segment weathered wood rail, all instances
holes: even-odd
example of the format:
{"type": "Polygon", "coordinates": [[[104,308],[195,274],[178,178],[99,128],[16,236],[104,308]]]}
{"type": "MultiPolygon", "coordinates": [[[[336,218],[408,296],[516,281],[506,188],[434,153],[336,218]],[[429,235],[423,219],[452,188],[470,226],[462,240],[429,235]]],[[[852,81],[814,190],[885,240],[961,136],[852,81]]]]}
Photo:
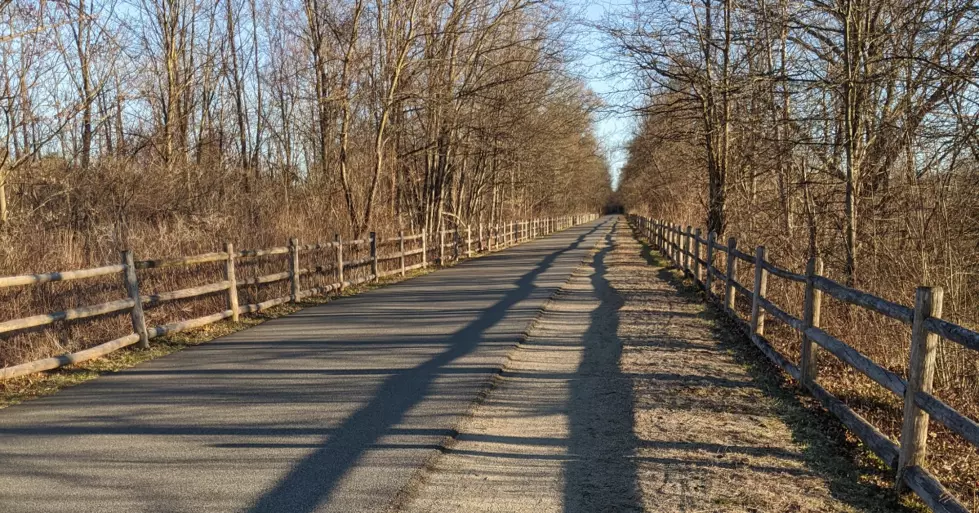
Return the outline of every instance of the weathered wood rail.
{"type": "Polygon", "coordinates": [[[746,333],[754,344],[770,359],[804,387],[858,437],[880,458],[895,471],[895,485],[898,490],[910,488],[935,512],[967,513],[968,509],[948,492],[935,476],[925,468],[929,418],[934,419],[979,448],[979,424],[932,395],[936,351],[939,336],[973,350],[979,350],[979,333],[941,319],[943,291],[938,287],[918,287],[913,308],[901,305],[846,286],[822,276],[823,264],[819,258],[811,258],[803,275],[776,266],[767,260],[765,247],[759,246],[753,256],[738,250],[736,240],[731,237],[726,245],[718,243],[713,232],[705,238],[699,230],[631,214],[630,221],[635,230],[703,289],[708,301],[716,302],[746,333]],[[821,300],[824,293],[848,304],[864,308],[911,326],[909,373],[907,379],[883,367],[844,342],[820,329],[821,300]],[[892,440],[817,383],[817,345],[902,399],[904,403],[903,425],[899,443],[892,440]],[[765,298],[769,274],[805,286],[802,319],[791,315],[765,298]],[[777,351],[765,336],[765,317],[768,313],[800,334],[800,362],[794,363],[777,351]],[[750,288],[737,282],[737,269],[740,262],[754,267],[754,282],[750,288]],[[751,316],[745,320],[735,308],[736,293],[751,301],[751,316]],[[714,266],[719,253],[726,253],[726,269],[714,266]],[[723,283],[723,298],[714,293],[714,283],[723,283]]]}
{"type": "Polygon", "coordinates": [[[226,243],[223,251],[164,259],[136,260],[131,251],[122,251],[122,263],[89,269],[29,275],[0,277],[0,288],[35,285],[50,282],[69,281],[114,275],[120,276],[126,298],[107,302],[0,322],[0,338],[53,323],[77,320],[128,311],[134,332],[80,351],[10,366],[0,369],[0,381],[91,360],[128,346],[148,347],[151,339],[173,333],[200,327],[229,318],[237,322],[241,314],[259,312],[275,306],[341,290],[345,288],[435,265],[444,265],[454,260],[501,249],[595,219],[593,213],[477,226],[475,230],[468,226],[436,233],[403,234],[381,240],[372,231],[367,239],[343,240],[338,234],[333,241],[302,245],[293,237],[287,246],[236,251],[232,243],[226,243]],[[217,282],[176,290],[143,294],[136,270],[194,266],[224,263],[224,279],[217,282]],[[171,302],[219,294],[226,295],[226,308],[210,315],[148,327],[144,309],[171,302]],[[239,280],[235,277],[238,261],[277,256],[287,256],[287,270],[239,280]],[[277,283],[288,282],[290,294],[265,301],[241,305],[238,298],[239,287],[277,283]],[[330,275],[333,282],[304,289],[303,276],[330,275]],[[315,260],[325,256],[330,263],[300,267],[304,259],[315,260]],[[350,270],[367,269],[354,278],[350,270]],[[344,256],[365,252],[366,256],[354,258],[344,256]]]}

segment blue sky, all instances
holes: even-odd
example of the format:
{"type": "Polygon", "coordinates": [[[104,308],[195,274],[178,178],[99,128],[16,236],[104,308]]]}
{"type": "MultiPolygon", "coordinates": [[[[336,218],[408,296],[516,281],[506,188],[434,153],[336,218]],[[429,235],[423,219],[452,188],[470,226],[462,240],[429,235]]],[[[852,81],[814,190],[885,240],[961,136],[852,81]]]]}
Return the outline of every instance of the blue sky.
{"type": "Polygon", "coordinates": [[[607,102],[608,108],[598,115],[596,122],[596,132],[606,149],[613,176],[613,182],[617,179],[618,172],[624,163],[625,155],[623,148],[631,136],[633,123],[630,115],[616,106],[624,101],[630,101],[624,92],[629,86],[629,78],[618,73],[614,68],[608,52],[602,48],[604,44],[601,35],[587,24],[601,22],[608,12],[616,8],[616,4],[608,0],[589,1],[585,0],[564,0],[571,14],[582,19],[574,39],[575,51],[580,57],[573,69],[583,77],[591,88],[607,102]]]}

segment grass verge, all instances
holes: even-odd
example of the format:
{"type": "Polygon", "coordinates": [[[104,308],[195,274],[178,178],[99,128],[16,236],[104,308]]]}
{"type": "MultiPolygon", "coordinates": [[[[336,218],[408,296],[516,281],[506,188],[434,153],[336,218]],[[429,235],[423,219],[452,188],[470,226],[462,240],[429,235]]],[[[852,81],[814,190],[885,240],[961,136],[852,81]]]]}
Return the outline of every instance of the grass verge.
{"type": "Polygon", "coordinates": [[[913,494],[898,495],[893,489],[894,472],[866,447],[814,398],[803,392],[794,380],[777,367],[745,337],[735,323],[713,305],[705,301],[704,292],[660,254],[633,230],[633,236],[642,244],[642,255],[651,266],[661,268],[661,276],[673,286],[680,295],[695,299],[704,304],[703,316],[714,324],[714,330],[723,347],[743,366],[762,391],[773,400],[779,416],[791,430],[794,441],[800,445],[807,465],[827,481],[831,494],[837,499],[862,511],[873,513],[896,513],[927,512],[927,507],[913,494]]]}

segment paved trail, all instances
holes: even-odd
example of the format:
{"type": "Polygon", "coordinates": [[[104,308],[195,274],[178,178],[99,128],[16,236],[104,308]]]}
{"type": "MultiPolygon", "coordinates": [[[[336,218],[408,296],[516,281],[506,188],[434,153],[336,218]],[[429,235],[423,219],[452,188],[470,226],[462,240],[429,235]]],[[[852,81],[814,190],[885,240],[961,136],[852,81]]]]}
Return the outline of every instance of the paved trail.
{"type": "Polygon", "coordinates": [[[0,410],[0,510],[15,512],[124,512],[223,511],[272,512],[376,511],[385,508],[453,431],[478,394],[483,391],[549,297],[563,285],[607,231],[613,219],[604,219],[422,277],[317,307],[24,404],[0,410]]]}

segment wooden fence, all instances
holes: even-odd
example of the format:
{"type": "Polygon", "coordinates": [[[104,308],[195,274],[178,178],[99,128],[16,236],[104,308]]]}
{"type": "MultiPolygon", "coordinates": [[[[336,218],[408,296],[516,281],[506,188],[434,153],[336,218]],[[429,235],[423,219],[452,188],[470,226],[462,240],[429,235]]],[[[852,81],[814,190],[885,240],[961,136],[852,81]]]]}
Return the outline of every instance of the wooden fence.
{"type": "Polygon", "coordinates": [[[943,290],[936,287],[918,287],[914,307],[904,306],[843,285],[822,276],[823,264],[819,258],[811,258],[803,275],[777,267],[767,260],[764,246],[757,247],[753,255],[740,251],[734,238],[721,245],[712,231],[705,238],[702,231],[631,214],[630,221],[634,228],[704,290],[709,301],[715,301],[748,335],[754,344],[772,361],[795,379],[857,436],[882,460],[896,471],[896,489],[910,488],[935,512],[968,513],[967,508],[953,497],[925,466],[929,417],[933,418],[979,448],[979,424],[932,395],[936,350],[939,336],[973,350],[979,350],[979,333],[941,319],[943,290]],[[907,380],[873,361],[842,341],[820,329],[820,311],[823,292],[847,304],[864,308],[911,326],[909,375],[907,380]],[[900,444],[893,441],[817,383],[817,345],[904,400],[904,413],[900,444]],[[805,285],[802,319],[793,316],[766,299],[769,275],[805,285]],[[765,336],[766,312],[800,334],[800,360],[797,365],[778,352],[765,336]],[[753,266],[754,282],[750,288],[737,281],[738,262],[753,266]],[[745,321],[734,308],[737,293],[751,302],[751,317],[745,321]],[[720,254],[726,255],[723,269],[714,265],[720,254]],[[714,295],[714,283],[722,285],[723,296],[714,295]]]}
{"type": "Polygon", "coordinates": [[[35,285],[50,282],[62,282],[114,275],[120,276],[126,297],[108,302],[0,322],[0,338],[58,322],[67,322],[128,311],[133,333],[83,350],[0,369],[0,381],[90,360],[134,344],[146,349],[151,339],[173,333],[200,327],[228,318],[237,321],[240,315],[259,311],[312,296],[325,295],[355,285],[394,275],[404,276],[407,272],[472,256],[476,253],[493,251],[595,219],[593,214],[510,222],[493,225],[465,226],[432,234],[403,234],[381,240],[373,231],[366,239],[342,240],[338,234],[333,241],[302,245],[296,238],[290,239],[288,246],[237,251],[230,242],[224,245],[223,251],[169,259],[137,260],[131,251],[122,251],[120,264],[81,270],[0,277],[0,288],[35,285]],[[136,270],[186,266],[223,263],[223,281],[177,290],[143,294],[136,270]],[[144,309],[165,303],[223,293],[226,297],[225,309],[206,316],[148,327],[144,309]],[[286,256],[287,270],[245,279],[236,279],[237,262],[276,255],[286,256]],[[288,282],[290,294],[261,302],[239,305],[239,287],[275,283],[288,282]],[[307,288],[303,288],[303,277],[326,275],[332,277],[332,283],[307,288]],[[303,268],[304,259],[310,263],[303,268]],[[354,274],[350,271],[365,270],[354,274]]]}

